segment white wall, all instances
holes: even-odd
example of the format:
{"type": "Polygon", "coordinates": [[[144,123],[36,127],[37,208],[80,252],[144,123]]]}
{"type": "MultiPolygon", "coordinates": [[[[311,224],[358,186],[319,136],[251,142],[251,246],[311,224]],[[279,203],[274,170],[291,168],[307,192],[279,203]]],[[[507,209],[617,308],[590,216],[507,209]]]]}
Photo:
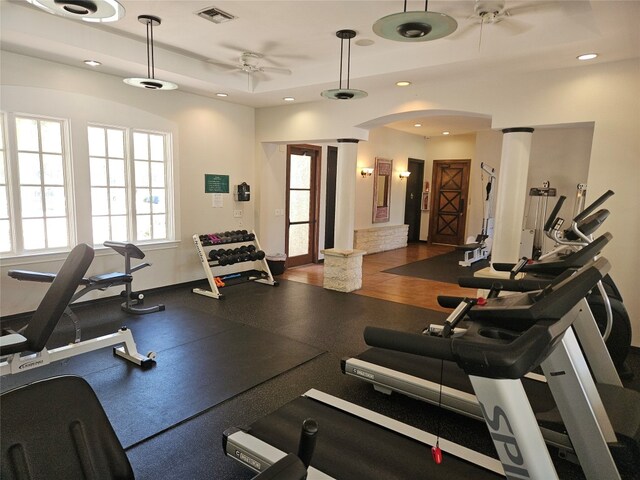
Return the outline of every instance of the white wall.
{"type": "Polygon", "coordinates": [[[396,115],[413,110],[417,115],[435,110],[450,112],[472,112],[491,116],[493,129],[526,126],[535,127],[593,122],[594,128],[587,183],[590,191],[587,201],[597,198],[597,193],[611,188],[617,193],[607,204],[612,213],[607,222],[607,228],[615,238],[605,254],[613,265],[612,274],[620,287],[632,319],[635,333],[634,344],[640,344],[640,296],[636,295],[634,286],[640,266],[640,254],[635,244],[640,232],[640,216],[629,213],[640,209],[640,196],[637,191],[640,180],[640,67],[637,60],[626,61],[586,65],[573,68],[541,72],[529,71],[512,72],[495,69],[452,78],[434,79],[428,83],[365,98],[345,106],[346,102],[324,102],[260,109],[256,113],[256,133],[258,141],[286,140],[289,135],[295,139],[321,138],[330,139],[350,137],[366,139],[366,134],[353,129],[385,124],[396,115]]]}
{"type": "Polygon", "coordinates": [[[376,226],[404,225],[404,214],[406,187],[407,181],[399,179],[399,172],[408,170],[408,159],[412,158],[426,160],[426,143],[423,137],[384,127],[370,130],[368,141],[362,141],[358,145],[356,180],[356,202],[355,225],[356,229],[370,228],[376,226]],[[373,195],[374,175],[362,178],[359,173],[362,167],[375,167],[375,157],[393,160],[393,173],[391,177],[391,209],[389,222],[379,223],[373,223],[373,195]]]}
{"type": "MultiPolygon", "coordinates": [[[[229,174],[231,186],[245,181],[253,186],[255,182],[254,162],[254,109],[192,95],[181,91],[159,92],[133,88],[125,85],[120,78],[13,54],[2,51],[2,74],[1,109],[5,112],[16,112],[68,118],[71,132],[74,175],[88,179],[86,134],[87,122],[97,122],[111,125],[153,129],[171,132],[173,137],[174,177],[176,184],[176,242],[142,248],[153,266],[135,273],[134,288],[141,289],[173,284],[204,278],[204,273],[191,238],[192,234],[242,228],[254,229],[255,201],[239,203],[233,201],[231,194],[224,196],[224,208],[213,208],[210,194],[204,194],[204,173],[229,174]],[[241,209],[245,212],[241,219],[233,218],[233,209],[241,209]]],[[[54,272],[58,270],[65,255],[48,254],[24,258],[2,258],[0,265],[1,315],[34,310],[47,287],[43,284],[17,282],[7,276],[8,269],[17,268],[54,272]]],[[[89,275],[124,269],[122,257],[105,250],[90,267],[89,275]]],[[[89,213],[88,192],[77,191],[76,208],[89,213]]],[[[77,242],[90,242],[89,229],[80,227],[77,242]]],[[[101,295],[116,295],[120,292],[114,288],[101,295]]]]}

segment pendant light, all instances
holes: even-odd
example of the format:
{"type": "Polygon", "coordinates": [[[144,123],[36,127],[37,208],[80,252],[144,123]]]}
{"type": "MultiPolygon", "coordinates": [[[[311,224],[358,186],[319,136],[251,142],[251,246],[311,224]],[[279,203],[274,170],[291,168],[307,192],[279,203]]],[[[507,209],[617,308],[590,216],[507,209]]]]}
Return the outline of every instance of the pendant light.
{"type": "Polygon", "coordinates": [[[146,25],[147,64],[148,68],[147,73],[147,78],[127,78],[122,80],[129,85],[141,88],[156,90],[169,90],[178,89],[177,85],[171,82],[155,79],[154,65],[153,34],[153,27],[161,24],[161,19],[155,16],[147,15],[140,15],[137,20],[146,25]]]}
{"type": "Polygon", "coordinates": [[[419,42],[432,40],[444,37],[454,32],[457,27],[457,23],[455,19],[443,13],[431,12],[428,11],[428,0],[425,1],[425,11],[411,11],[407,12],[407,0],[404,0],[404,11],[399,13],[389,15],[381,18],[374,23],[373,30],[377,35],[390,40],[406,42],[419,42]]]}
{"type": "Polygon", "coordinates": [[[125,15],[125,10],[119,2],[115,0],[26,0],[31,4],[48,12],[49,13],[70,18],[80,19],[87,22],[112,22],[120,19],[125,15]]]}
{"type": "Polygon", "coordinates": [[[336,36],[341,39],[340,60],[340,69],[339,88],[326,90],[320,93],[322,96],[330,99],[343,100],[348,100],[352,99],[363,98],[369,95],[365,91],[354,89],[350,89],[349,79],[350,73],[350,53],[351,39],[356,36],[356,32],[353,30],[340,30],[336,32],[336,36]],[[347,72],[346,79],[346,88],[342,89],[342,80],[344,41],[348,40],[347,72]]]}

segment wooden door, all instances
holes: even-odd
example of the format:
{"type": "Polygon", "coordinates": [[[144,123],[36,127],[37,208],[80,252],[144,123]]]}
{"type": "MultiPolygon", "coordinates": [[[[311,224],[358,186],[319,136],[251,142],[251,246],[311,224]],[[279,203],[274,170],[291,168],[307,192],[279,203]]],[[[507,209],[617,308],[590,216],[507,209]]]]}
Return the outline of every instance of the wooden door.
{"type": "Polygon", "coordinates": [[[470,160],[435,160],[433,166],[432,185],[433,185],[431,210],[429,230],[429,242],[456,245],[464,244],[467,200],[470,166],[470,160]]]}
{"type": "Polygon", "coordinates": [[[422,198],[422,191],[424,171],[424,161],[416,159],[408,158],[408,171],[412,173],[406,180],[407,184],[405,198],[405,208],[404,223],[408,225],[408,242],[416,242],[420,240],[420,231],[422,208],[421,202],[422,198]]]}
{"type": "Polygon", "coordinates": [[[306,145],[289,145],[287,149],[287,161],[286,224],[285,243],[287,257],[286,266],[291,267],[317,262],[318,252],[318,197],[320,176],[319,174],[321,147],[306,145]]]}

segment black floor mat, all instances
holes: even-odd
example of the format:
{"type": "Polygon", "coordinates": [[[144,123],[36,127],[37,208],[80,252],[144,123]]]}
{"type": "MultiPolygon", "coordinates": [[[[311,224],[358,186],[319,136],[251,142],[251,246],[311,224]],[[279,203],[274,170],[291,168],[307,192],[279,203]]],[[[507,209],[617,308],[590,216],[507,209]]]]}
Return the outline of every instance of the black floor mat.
{"type": "Polygon", "coordinates": [[[383,272],[404,276],[408,276],[449,283],[457,284],[460,276],[468,276],[476,271],[489,266],[489,260],[482,260],[474,263],[469,267],[463,267],[458,264],[459,260],[464,260],[464,251],[455,251],[386,270],[383,272]]]}
{"type": "Polygon", "coordinates": [[[101,349],[19,374],[2,377],[2,391],[42,378],[64,374],[82,375],[95,390],[123,446],[127,447],[154,436],[280,374],[298,366],[322,354],[323,350],[264,330],[214,317],[182,307],[178,319],[175,312],[164,312],[145,316],[138,326],[135,338],[137,343],[157,346],[157,365],[146,371],[113,355],[110,348],[101,349]]]}

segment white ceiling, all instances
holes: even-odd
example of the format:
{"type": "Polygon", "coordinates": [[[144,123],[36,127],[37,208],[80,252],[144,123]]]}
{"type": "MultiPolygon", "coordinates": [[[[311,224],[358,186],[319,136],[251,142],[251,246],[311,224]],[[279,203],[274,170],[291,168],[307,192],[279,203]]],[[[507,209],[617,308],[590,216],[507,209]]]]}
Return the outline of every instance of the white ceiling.
{"type": "MultiPolygon", "coordinates": [[[[448,37],[428,42],[405,43],[383,39],[373,34],[372,25],[378,18],[402,11],[404,1],[326,1],[119,0],[126,10],[126,17],[115,23],[93,24],[51,15],[22,0],[0,0],[0,38],[2,49],[85,68],[82,60],[93,59],[103,62],[98,71],[123,77],[146,77],[145,26],[136,19],[141,14],[155,15],[163,20],[155,29],[155,77],[177,83],[182,90],[212,97],[219,91],[229,95],[224,101],[257,107],[281,105],[285,96],[294,96],[297,102],[333,101],[319,97],[321,90],[338,87],[340,43],[334,32],[347,28],[356,30],[358,36],[352,42],[350,87],[365,90],[372,96],[382,91],[396,88],[395,81],[408,80],[415,85],[427,82],[434,76],[469,74],[479,75],[486,69],[535,71],[580,66],[575,56],[594,50],[601,55],[591,62],[607,62],[640,57],[640,0],[556,1],[532,0],[524,1],[506,0],[506,9],[511,13],[498,23],[484,25],[480,44],[480,26],[473,17],[475,1],[430,1],[428,9],[453,16],[458,21],[458,30],[448,37]],[[290,69],[291,75],[276,72],[252,74],[252,83],[246,73],[223,67],[217,64],[235,64],[244,50],[264,54],[260,66],[290,69]],[[213,5],[239,18],[226,23],[215,24],[196,16],[197,12],[213,5]],[[359,40],[372,40],[369,46],[357,46],[359,40]]],[[[432,117],[393,127],[428,136],[456,127],[455,117],[446,119],[454,124],[435,125],[432,117]],[[433,126],[432,130],[419,130],[412,126],[417,122],[433,126]]],[[[488,127],[487,120],[480,118],[477,125],[460,125],[466,132],[488,127]]],[[[410,0],[407,10],[424,10],[424,1],[410,0]]]]}

